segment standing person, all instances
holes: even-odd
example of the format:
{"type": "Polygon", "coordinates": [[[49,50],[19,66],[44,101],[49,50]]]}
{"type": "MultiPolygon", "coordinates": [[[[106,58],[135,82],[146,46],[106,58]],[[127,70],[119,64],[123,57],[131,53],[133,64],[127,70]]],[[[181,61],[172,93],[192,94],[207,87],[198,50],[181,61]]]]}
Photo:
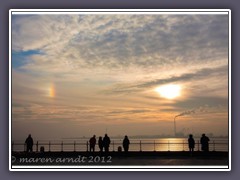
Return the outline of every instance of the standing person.
{"type": "Polygon", "coordinates": [[[32,152],[33,150],[33,140],[31,136],[31,134],[28,134],[30,135],[26,138],[25,143],[27,147],[26,152],[32,152]]]}
{"type": "Polygon", "coordinates": [[[90,143],[90,153],[91,151],[94,152],[95,150],[96,141],[96,137],[94,134],[92,138],[91,137],[89,141],[90,143]]]}
{"type": "Polygon", "coordinates": [[[111,141],[107,134],[106,133],[103,139],[103,145],[105,152],[109,152],[109,146],[111,142],[111,141]]]}
{"type": "Polygon", "coordinates": [[[128,138],[128,136],[125,136],[124,140],[123,141],[123,146],[125,153],[127,153],[129,149],[129,146],[130,142],[128,138]]]}
{"type": "Polygon", "coordinates": [[[202,134],[202,136],[200,140],[202,151],[208,152],[209,150],[209,143],[210,139],[204,134],[202,134]]]}
{"type": "Polygon", "coordinates": [[[101,153],[102,151],[103,153],[103,141],[101,136],[100,136],[98,141],[98,145],[101,153]]]}
{"type": "Polygon", "coordinates": [[[189,151],[192,153],[194,151],[195,145],[195,141],[192,134],[190,134],[188,139],[189,151]]]}

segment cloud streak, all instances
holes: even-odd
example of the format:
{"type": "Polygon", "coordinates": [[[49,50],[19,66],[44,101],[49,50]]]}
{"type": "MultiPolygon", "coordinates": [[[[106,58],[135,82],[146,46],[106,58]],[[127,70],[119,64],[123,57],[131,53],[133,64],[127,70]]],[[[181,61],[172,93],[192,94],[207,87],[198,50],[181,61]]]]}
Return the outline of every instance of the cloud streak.
{"type": "Polygon", "coordinates": [[[212,68],[204,68],[199,70],[195,72],[189,73],[185,73],[177,76],[173,76],[168,78],[159,79],[155,79],[151,81],[140,83],[136,83],[135,85],[129,84],[131,85],[117,85],[114,89],[110,90],[113,93],[132,93],[145,90],[147,88],[151,88],[157,86],[166,84],[171,83],[179,83],[190,82],[194,81],[205,80],[209,78],[216,77],[227,77],[228,68],[229,67],[225,65],[223,66],[212,68]]]}
{"type": "Polygon", "coordinates": [[[166,79],[159,79],[136,86],[139,87],[151,87],[156,85],[160,85],[168,83],[176,83],[180,82],[191,81],[208,78],[212,76],[218,76],[216,77],[223,76],[227,76],[227,74],[228,66],[220,66],[222,67],[212,68],[205,68],[197,71],[193,73],[186,73],[182,75],[178,76],[174,76],[166,79]]]}

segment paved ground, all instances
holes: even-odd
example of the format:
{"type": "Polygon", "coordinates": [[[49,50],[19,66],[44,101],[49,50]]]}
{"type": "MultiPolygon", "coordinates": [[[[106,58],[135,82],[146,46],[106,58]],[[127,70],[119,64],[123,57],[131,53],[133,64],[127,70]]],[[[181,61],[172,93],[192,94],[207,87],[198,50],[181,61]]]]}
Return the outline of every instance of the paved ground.
{"type": "Polygon", "coordinates": [[[172,159],[164,158],[140,158],[133,157],[129,158],[122,159],[118,158],[112,159],[112,165],[145,165],[152,166],[159,165],[168,166],[172,166],[170,165],[176,166],[180,165],[185,166],[192,165],[192,166],[196,165],[201,166],[201,165],[208,166],[212,165],[215,166],[224,165],[228,165],[228,159],[209,159],[191,158],[170,158],[172,159]]]}
{"type": "Polygon", "coordinates": [[[227,166],[229,162],[228,156],[228,152],[212,152],[204,153],[199,151],[195,152],[191,155],[190,153],[185,151],[179,152],[130,152],[126,154],[122,152],[110,152],[107,154],[97,152],[93,153],[87,152],[47,152],[43,153],[35,152],[33,153],[15,152],[12,153],[12,165],[25,166],[31,166],[35,165],[46,166],[61,165],[94,166],[129,166],[227,166]]]}

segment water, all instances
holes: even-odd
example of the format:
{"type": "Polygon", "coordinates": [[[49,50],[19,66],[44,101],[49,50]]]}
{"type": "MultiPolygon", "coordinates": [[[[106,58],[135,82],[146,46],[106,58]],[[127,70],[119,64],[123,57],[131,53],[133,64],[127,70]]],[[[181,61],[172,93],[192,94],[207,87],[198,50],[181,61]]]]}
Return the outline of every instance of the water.
{"type": "MultiPolygon", "coordinates": [[[[188,151],[188,145],[187,138],[143,138],[141,139],[130,139],[129,151],[184,151],[188,151]]],[[[42,145],[46,151],[60,151],[87,151],[87,145],[88,139],[66,139],[62,140],[53,140],[49,141],[43,140],[38,141],[38,151],[42,145]]],[[[228,138],[210,138],[209,147],[210,152],[214,150],[217,151],[228,151],[228,138]]],[[[111,139],[110,151],[117,151],[119,146],[123,147],[122,146],[122,139],[111,139]]],[[[24,141],[14,141],[13,147],[13,151],[24,151],[24,141]]],[[[201,146],[199,143],[199,138],[195,138],[195,151],[201,150],[201,146]]],[[[35,141],[35,143],[32,151],[36,151],[37,146],[35,141]]],[[[94,148],[99,151],[98,145],[94,148]]]]}

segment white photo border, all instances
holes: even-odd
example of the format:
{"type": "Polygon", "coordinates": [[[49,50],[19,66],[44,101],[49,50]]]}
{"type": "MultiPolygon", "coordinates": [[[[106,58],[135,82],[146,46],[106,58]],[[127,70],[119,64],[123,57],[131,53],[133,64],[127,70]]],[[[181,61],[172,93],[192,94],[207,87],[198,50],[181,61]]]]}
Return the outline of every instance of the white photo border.
{"type": "Polygon", "coordinates": [[[9,12],[9,170],[12,171],[231,171],[231,10],[229,9],[10,9],[9,12]],[[11,161],[12,157],[12,118],[12,62],[11,64],[12,58],[12,39],[11,37],[12,29],[11,25],[12,15],[29,15],[32,14],[50,14],[48,15],[56,14],[60,15],[65,14],[177,14],[175,15],[182,14],[214,14],[212,15],[220,14],[227,14],[229,18],[229,27],[228,32],[229,32],[228,55],[228,138],[229,142],[228,147],[228,165],[220,166],[70,166],[72,165],[66,166],[19,166],[15,165],[13,166],[11,161]]]}

